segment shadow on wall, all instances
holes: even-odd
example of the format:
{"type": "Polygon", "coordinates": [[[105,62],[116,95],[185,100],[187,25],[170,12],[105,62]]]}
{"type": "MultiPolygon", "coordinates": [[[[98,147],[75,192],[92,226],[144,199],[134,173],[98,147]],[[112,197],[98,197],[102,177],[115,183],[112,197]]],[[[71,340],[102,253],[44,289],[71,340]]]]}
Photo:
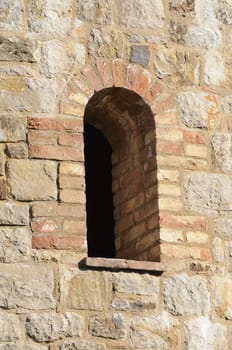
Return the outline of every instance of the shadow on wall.
{"type": "Polygon", "coordinates": [[[84,120],[85,124],[84,134],[85,150],[87,228],[88,256],[93,257],[118,258],[149,261],[160,261],[160,246],[158,216],[156,148],[155,137],[155,123],[151,109],[138,94],[124,88],[113,87],[104,89],[94,94],[90,99],[86,107],[84,120]]]}

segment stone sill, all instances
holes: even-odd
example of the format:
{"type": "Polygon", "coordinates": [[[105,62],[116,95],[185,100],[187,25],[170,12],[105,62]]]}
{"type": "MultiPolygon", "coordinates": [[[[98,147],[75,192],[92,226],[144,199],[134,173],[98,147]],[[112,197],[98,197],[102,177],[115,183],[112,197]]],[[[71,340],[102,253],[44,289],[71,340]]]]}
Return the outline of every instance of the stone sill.
{"type": "Polygon", "coordinates": [[[167,268],[166,264],[159,262],[143,261],[139,261],[122,259],[100,258],[86,257],[84,262],[85,266],[95,268],[100,268],[112,270],[126,270],[147,271],[152,272],[161,273],[167,270],[167,268]]]}

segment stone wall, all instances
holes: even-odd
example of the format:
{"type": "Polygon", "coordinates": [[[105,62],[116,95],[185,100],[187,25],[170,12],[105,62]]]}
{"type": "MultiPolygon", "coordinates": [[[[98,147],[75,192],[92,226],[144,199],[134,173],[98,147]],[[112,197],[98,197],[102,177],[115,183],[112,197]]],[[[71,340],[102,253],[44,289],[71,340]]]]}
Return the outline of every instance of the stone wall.
{"type": "MultiPolygon", "coordinates": [[[[231,45],[232,5],[230,0],[57,0],[0,0],[0,227],[0,350],[102,350],[125,349],[230,350],[232,341],[232,177],[231,130],[232,104],[231,45]],[[124,266],[137,269],[114,269],[118,262],[107,263],[111,269],[85,266],[82,261],[87,255],[83,139],[83,119],[87,104],[95,92],[118,86],[139,95],[154,117],[154,130],[145,130],[146,118],[138,118],[142,137],[139,165],[144,173],[142,194],[121,202],[118,211],[122,217],[128,213],[120,231],[120,243],[127,237],[145,252],[142,258],[149,260],[148,248],[155,242],[151,260],[159,254],[160,263],[154,263],[154,270],[149,272],[146,263],[131,264],[124,261],[124,266]]],[[[108,99],[107,107],[122,123],[128,109],[115,113],[120,104],[111,105],[108,99]]],[[[114,183],[115,190],[124,181],[121,164],[114,183]]],[[[105,112],[103,107],[95,103],[95,110],[105,112]]],[[[128,174],[128,181],[123,189],[129,188],[130,179],[128,174]]],[[[117,164],[116,152],[112,164],[117,164]]]]}

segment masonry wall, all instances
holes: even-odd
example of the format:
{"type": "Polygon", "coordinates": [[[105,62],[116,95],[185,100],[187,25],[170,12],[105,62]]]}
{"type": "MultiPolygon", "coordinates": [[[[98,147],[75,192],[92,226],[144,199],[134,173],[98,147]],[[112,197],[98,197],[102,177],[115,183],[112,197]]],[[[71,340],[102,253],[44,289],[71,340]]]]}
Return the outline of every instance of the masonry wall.
{"type": "MultiPolygon", "coordinates": [[[[232,341],[232,153],[232,78],[231,74],[232,34],[232,5],[230,0],[67,0],[0,0],[0,243],[0,350],[101,350],[126,349],[230,350],[232,341]],[[117,260],[105,261],[109,268],[86,266],[82,260],[87,256],[83,134],[83,121],[87,105],[95,93],[111,87],[120,87],[138,95],[153,115],[154,128],[145,132],[146,118],[139,116],[141,141],[138,145],[140,166],[145,175],[141,194],[120,203],[120,216],[130,216],[120,233],[120,242],[132,240],[144,253],[143,260],[161,260],[149,266],[142,261],[132,265],[124,259],[121,266],[117,260]],[[152,255],[147,253],[154,242],[152,255]]],[[[115,173],[114,192],[123,182],[123,167],[116,153],[112,159],[115,173]]],[[[109,101],[105,105],[122,124],[128,113],[127,108],[120,114],[116,103],[111,106],[109,101]]],[[[101,100],[94,108],[103,114],[105,101],[101,100]]],[[[130,181],[129,174],[123,188],[127,191],[130,181]]],[[[95,123],[100,125],[96,115],[95,123]]]]}

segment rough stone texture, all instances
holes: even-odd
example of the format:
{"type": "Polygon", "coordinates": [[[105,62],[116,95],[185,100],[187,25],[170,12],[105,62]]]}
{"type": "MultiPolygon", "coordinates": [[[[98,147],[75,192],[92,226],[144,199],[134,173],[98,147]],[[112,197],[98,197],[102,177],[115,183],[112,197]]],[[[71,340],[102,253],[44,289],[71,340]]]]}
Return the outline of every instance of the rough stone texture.
{"type": "Polygon", "coordinates": [[[8,144],[7,147],[7,153],[10,158],[14,158],[19,159],[28,158],[28,147],[26,143],[18,143],[14,144],[8,144]]]}
{"type": "Polygon", "coordinates": [[[210,294],[207,285],[206,281],[204,278],[197,276],[190,277],[185,274],[180,274],[164,280],[164,293],[163,297],[165,309],[170,313],[174,315],[190,316],[191,315],[205,315],[209,313],[210,309],[210,294]]]}
{"type": "Polygon", "coordinates": [[[22,80],[24,79],[19,79],[13,82],[7,79],[0,81],[0,112],[4,111],[10,112],[14,111],[23,112],[50,112],[54,110],[56,103],[57,85],[55,81],[51,80],[39,79],[41,80],[30,79],[22,80]]]}
{"type": "Polygon", "coordinates": [[[23,1],[21,0],[1,0],[0,7],[0,30],[11,31],[15,31],[22,30],[23,26],[23,20],[24,8],[23,1]]]}
{"type": "Polygon", "coordinates": [[[214,302],[215,308],[215,309],[219,317],[224,318],[230,320],[232,320],[232,301],[231,297],[232,293],[232,283],[231,278],[224,278],[216,277],[214,278],[215,298],[214,302]]]}
{"type": "Polygon", "coordinates": [[[102,310],[109,297],[109,283],[107,274],[90,271],[79,271],[78,268],[71,268],[69,269],[62,269],[61,274],[61,306],[68,308],[79,309],[102,310]]]}
{"type": "Polygon", "coordinates": [[[215,237],[213,240],[212,253],[213,251],[214,261],[217,263],[223,263],[224,261],[224,246],[222,241],[219,237],[215,237]]]}
{"type": "Polygon", "coordinates": [[[209,49],[212,48],[219,48],[222,44],[222,34],[220,30],[214,24],[214,26],[206,24],[207,25],[194,25],[190,27],[189,28],[187,32],[184,36],[184,41],[185,41],[187,45],[189,45],[197,47],[201,47],[209,49]]]}
{"type": "Polygon", "coordinates": [[[20,309],[29,309],[33,310],[40,309],[54,308],[55,304],[53,293],[54,286],[53,273],[50,267],[44,267],[37,265],[10,265],[2,264],[0,267],[0,279],[1,283],[0,296],[0,306],[7,309],[11,309],[15,308],[20,309]]]}
{"type": "Polygon", "coordinates": [[[226,251],[225,249],[226,253],[226,259],[228,271],[230,273],[232,273],[232,241],[227,242],[225,243],[226,251]]]}
{"type": "Polygon", "coordinates": [[[218,133],[212,136],[211,143],[213,150],[213,156],[215,160],[215,165],[222,171],[226,173],[231,174],[232,172],[232,135],[228,134],[224,134],[218,133]]]}
{"type": "Polygon", "coordinates": [[[62,345],[60,349],[63,350],[106,350],[106,346],[103,344],[98,343],[89,341],[87,340],[75,340],[71,341],[67,341],[64,343],[62,345]]]}
{"type": "Polygon", "coordinates": [[[7,342],[16,340],[20,338],[22,334],[21,333],[19,322],[19,320],[17,316],[13,314],[9,314],[1,312],[0,315],[0,341],[5,342],[3,341],[7,341],[7,342]]]}
{"type": "Polygon", "coordinates": [[[18,200],[51,200],[57,198],[57,188],[56,184],[57,172],[57,167],[56,163],[50,161],[30,160],[9,160],[7,167],[8,174],[9,178],[9,185],[11,190],[11,195],[18,200]]]}
{"type": "Polygon", "coordinates": [[[185,187],[186,195],[185,193],[186,206],[188,210],[192,210],[201,213],[206,213],[210,214],[221,213],[226,212],[231,209],[231,201],[232,197],[231,186],[231,181],[229,177],[224,175],[216,174],[198,173],[195,173],[185,176],[185,187]]]}
{"type": "Polygon", "coordinates": [[[218,3],[216,9],[216,15],[219,21],[225,24],[232,24],[232,5],[230,1],[228,0],[218,0],[218,3]]]}
{"type": "Polygon", "coordinates": [[[90,32],[89,36],[88,47],[88,53],[91,59],[98,56],[99,57],[110,57],[115,56],[113,57],[119,58],[123,57],[124,51],[124,46],[126,45],[125,40],[121,32],[117,30],[107,29],[103,31],[102,31],[98,29],[92,29],[90,32]]]}
{"type": "Polygon", "coordinates": [[[208,124],[208,118],[207,109],[208,109],[206,100],[203,94],[201,94],[193,92],[183,92],[185,93],[178,94],[177,97],[177,103],[179,108],[181,119],[184,125],[190,128],[207,128],[208,124]]]}
{"type": "Polygon", "coordinates": [[[149,62],[150,54],[149,47],[145,46],[132,46],[131,54],[130,57],[130,61],[134,63],[140,64],[144,66],[147,66],[149,62]]]}
{"type": "Polygon", "coordinates": [[[0,224],[3,225],[27,225],[29,222],[29,210],[28,206],[24,205],[17,205],[10,203],[5,203],[0,205],[0,224]]]}
{"type": "Polygon", "coordinates": [[[107,338],[114,339],[123,339],[125,338],[127,333],[126,330],[126,325],[125,320],[123,316],[119,314],[114,314],[111,316],[96,316],[90,317],[89,326],[89,328],[90,334],[94,336],[107,338]]]}
{"type": "Polygon", "coordinates": [[[71,27],[71,23],[72,1],[70,0],[62,1],[64,0],[31,0],[29,8],[29,30],[34,31],[40,33],[54,33],[60,35],[67,33],[71,27]]]}
{"type": "Polygon", "coordinates": [[[223,111],[223,112],[228,113],[232,113],[232,96],[230,95],[228,96],[224,96],[221,101],[221,107],[223,111]]]}
{"type": "Polygon", "coordinates": [[[178,15],[180,15],[184,17],[187,16],[191,16],[191,17],[195,15],[195,0],[169,0],[169,6],[171,11],[178,15]]]}
{"type": "Polygon", "coordinates": [[[48,350],[48,347],[46,346],[40,346],[28,343],[29,344],[21,343],[19,344],[10,344],[0,345],[0,350],[48,350]]]}
{"type": "Polygon", "coordinates": [[[0,61],[6,61],[13,62],[11,61],[22,62],[34,62],[36,61],[34,57],[32,46],[33,45],[29,45],[27,41],[21,41],[9,40],[6,38],[0,36],[0,61]]]}
{"type": "Polygon", "coordinates": [[[16,262],[28,260],[31,249],[31,234],[29,230],[25,228],[16,228],[12,229],[8,228],[3,229],[3,227],[0,231],[1,242],[0,249],[0,261],[9,263],[10,262],[16,262]]]}
{"type": "Polygon", "coordinates": [[[208,318],[204,317],[200,317],[195,319],[186,321],[184,323],[184,345],[183,349],[190,350],[200,350],[204,349],[211,350],[227,350],[227,331],[225,326],[218,323],[212,323],[208,318]]]}
{"type": "Polygon", "coordinates": [[[108,24],[112,23],[113,17],[112,7],[113,1],[111,0],[78,0],[77,3],[77,12],[78,18],[79,18],[84,21],[93,22],[93,21],[99,24],[108,24]]]}
{"type": "Polygon", "coordinates": [[[159,28],[163,26],[164,22],[164,11],[163,4],[161,0],[154,1],[152,2],[148,0],[135,0],[132,4],[130,0],[118,0],[118,13],[120,24],[125,25],[128,27],[141,28],[159,28]]]}
{"type": "Polygon", "coordinates": [[[214,221],[214,228],[215,232],[220,234],[224,237],[227,238],[232,238],[232,219],[226,218],[219,218],[214,221]]]}
{"type": "Polygon", "coordinates": [[[155,317],[134,317],[131,322],[130,327],[130,335],[133,346],[133,348],[144,349],[163,349],[161,350],[175,349],[177,345],[178,339],[178,329],[174,327],[178,327],[178,321],[171,319],[165,312],[161,316],[155,317]]]}
{"type": "Polygon", "coordinates": [[[81,319],[79,315],[74,313],[70,312],[65,313],[64,315],[55,313],[56,312],[49,313],[45,313],[38,314],[34,313],[29,315],[26,320],[26,328],[27,334],[37,342],[52,341],[64,338],[64,337],[79,336],[81,335],[81,319]]]}
{"type": "Polygon", "coordinates": [[[5,116],[0,116],[0,142],[4,142],[8,141],[13,142],[19,141],[26,140],[26,119],[21,117],[5,116]]]}
{"type": "Polygon", "coordinates": [[[222,55],[216,52],[209,51],[206,56],[205,62],[204,79],[205,83],[208,84],[215,85],[219,85],[224,82],[226,78],[225,75],[225,64],[224,59],[222,55]]]}

